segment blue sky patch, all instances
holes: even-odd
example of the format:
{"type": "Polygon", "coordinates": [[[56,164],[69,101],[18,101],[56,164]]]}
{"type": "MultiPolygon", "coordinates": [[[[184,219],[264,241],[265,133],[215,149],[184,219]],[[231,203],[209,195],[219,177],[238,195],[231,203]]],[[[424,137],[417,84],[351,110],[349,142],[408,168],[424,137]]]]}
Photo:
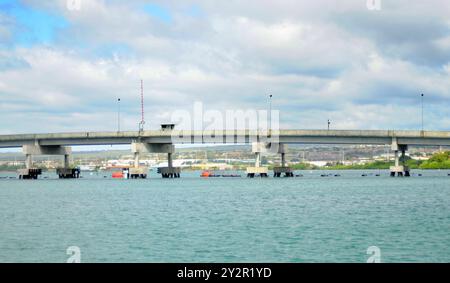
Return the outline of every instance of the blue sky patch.
{"type": "Polygon", "coordinates": [[[169,23],[172,21],[172,17],[170,12],[168,10],[161,6],[156,4],[148,4],[144,5],[144,11],[153,17],[158,19],[163,22],[168,23],[169,23]]]}
{"type": "Polygon", "coordinates": [[[113,57],[114,55],[123,56],[129,56],[133,53],[133,49],[128,45],[124,43],[112,43],[110,44],[105,44],[95,49],[95,55],[99,57],[113,57]]]}
{"type": "Polygon", "coordinates": [[[35,44],[50,43],[54,40],[55,34],[58,29],[66,28],[68,24],[67,20],[63,17],[59,16],[43,11],[31,8],[24,5],[18,1],[14,0],[0,0],[0,11],[14,19],[15,23],[14,38],[14,44],[16,44],[28,47],[35,44]]]}
{"type": "Polygon", "coordinates": [[[204,12],[203,11],[200,7],[201,6],[196,5],[192,5],[187,9],[186,14],[187,14],[192,17],[196,18],[200,18],[204,16],[204,12]]]}

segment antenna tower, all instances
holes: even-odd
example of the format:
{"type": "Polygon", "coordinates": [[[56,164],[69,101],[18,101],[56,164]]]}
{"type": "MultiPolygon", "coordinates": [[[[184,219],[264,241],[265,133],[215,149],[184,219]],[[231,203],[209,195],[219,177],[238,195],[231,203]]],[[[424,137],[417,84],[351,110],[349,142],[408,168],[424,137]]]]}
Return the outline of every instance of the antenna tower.
{"type": "Polygon", "coordinates": [[[139,124],[139,130],[141,133],[144,129],[145,122],[144,115],[144,95],[143,80],[141,80],[141,120],[139,124]]]}

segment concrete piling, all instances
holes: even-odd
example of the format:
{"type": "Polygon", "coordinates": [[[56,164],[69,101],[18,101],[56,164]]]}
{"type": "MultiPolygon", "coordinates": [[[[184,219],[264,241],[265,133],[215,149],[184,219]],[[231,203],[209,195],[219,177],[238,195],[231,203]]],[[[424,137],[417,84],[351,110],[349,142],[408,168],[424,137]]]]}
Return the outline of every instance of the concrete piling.
{"type": "Polygon", "coordinates": [[[394,159],[395,161],[394,166],[390,166],[390,176],[393,177],[397,176],[398,177],[410,177],[410,171],[409,167],[405,165],[406,153],[408,146],[406,145],[399,145],[396,138],[393,138],[391,148],[394,152],[394,159]],[[401,155],[400,157],[400,153],[401,151],[401,155]]]}
{"type": "Polygon", "coordinates": [[[278,152],[281,156],[281,166],[279,167],[274,167],[273,172],[274,170],[274,177],[276,178],[280,178],[284,173],[284,177],[294,177],[294,173],[292,169],[288,166],[286,166],[286,160],[285,156],[287,151],[287,145],[283,144],[278,144],[277,154],[278,152]]]}

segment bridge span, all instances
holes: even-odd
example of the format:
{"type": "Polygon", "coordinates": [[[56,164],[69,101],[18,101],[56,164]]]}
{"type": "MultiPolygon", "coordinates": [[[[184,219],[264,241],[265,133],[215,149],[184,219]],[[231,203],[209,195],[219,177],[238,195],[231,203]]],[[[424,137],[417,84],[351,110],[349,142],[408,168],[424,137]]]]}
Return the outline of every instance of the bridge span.
{"type": "Polygon", "coordinates": [[[278,139],[278,143],[287,144],[347,144],[390,145],[394,139],[398,144],[424,146],[450,146],[450,131],[407,131],[385,130],[284,130],[265,132],[260,132],[248,130],[222,131],[190,131],[174,130],[170,131],[159,130],[155,131],[97,132],[59,133],[36,134],[0,135],[0,148],[10,148],[21,147],[25,145],[57,146],[102,145],[117,145],[130,144],[137,141],[144,143],[155,144],[207,144],[211,143],[234,144],[250,144],[258,139],[269,140],[278,139]]]}
{"type": "Polygon", "coordinates": [[[391,167],[391,176],[410,176],[409,169],[404,165],[405,153],[409,146],[450,146],[450,131],[408,131],[386,130],[281,130],[259,131],[245,130],[223,131],[191,131],[175,130],[173,125],[163,125],[161,130],[153,131],[96,132],[0,135],[0,148],[9,148],[22,147],[26,158],[26,169],[19,170],[19,176],[26,179],[35,179],[42,172],[32,167],[32,155],[64,155],[64,167],[57,170],[60,178],[76,178],[80,175],[78,170],[69,168],[69,156],[71,152],[71,146],[102,145],[119,145],[130,144],[135,158],[134,167],[127,170],[126,174],[132,178],[146,178],[148,169],[139,165],[140,154],[145,152],[162,153],[167,153],[168,159],[168,167],[158,169],[164,178],[179,178],[181,169],[173,167],[172,155],[175,151],[175,144],[252,144],[252,151],[255,155],[255,166],[247,168],[247,176],[252,177],[258,176],[267,177],[269,168],[261,166],[261,154],[269,152],[281,154],[281,165],[274,168],[274,176],[278,177],[284,174],[288,177],[293,177],[293,172],[286,164],[285,155],[288,144],[353,144],[376,145],[390,145],[395,157],[395,165],[391,167]]]}

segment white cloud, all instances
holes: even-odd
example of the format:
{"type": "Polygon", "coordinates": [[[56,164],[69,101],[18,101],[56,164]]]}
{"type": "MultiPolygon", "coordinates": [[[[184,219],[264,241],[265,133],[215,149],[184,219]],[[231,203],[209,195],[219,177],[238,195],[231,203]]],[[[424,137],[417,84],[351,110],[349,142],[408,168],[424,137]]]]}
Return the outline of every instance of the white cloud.
{"type": "MultiPolygon", "coordinates": [[[[437,6],[405,2],[383,5],[383,11],[375,14],[367,10],[364,1],[284,1],[275,5],[272,1],[243,1],[238,3],[229,1],[160,1],[161,5],[174,15],[171,23],[162,23],[143,12],[140,6],[146,1],[83,1],[82,10],[74,12],[66,9],[65,1],[25,1],[34,7],[62,14],[70,22],[69,26],[58,34],[54,43],[48,46],[37,45],[25,48],[10,48],[0,51],[0,58],[26,62],[20,66],[8,63],[9,68],[0,70],[1,120],[14,119],[14,124],[3,122],[0,132],[65,131],[116,129],[117,97],[122,98],[123,128],[135,129],[139,118],[139,80],[144,78],[148,124],[154,129],[160,121],[166,121],[170,112],[181,108],[191,110],[193,101],[203,101],[206,107],[217,109],[246,108],[266,109],[267,105],[267,93],[274,94],[274,107],[280,109],[282,122],[286,128],[322,128],[327,118],[332,118],[334,128],[415,128],[414,119],[401,117],[415,117],[417,94],[423,92],[427,94],[428,103],[436,108],[432,114],[439,121],[448,121],[449,112],[450,86],[448,79],[450,62],[445,61],[444,51],[450,53],[448,44],[449,32],[435,31],[440,25],[449,26],[444,12],[437,6]],[[394,36],[405,32],[411,19],[409,13],[430,21],[418,36],[426,42],[418,44],[412,36],[400,40],[394,36]],[[202,10],[202,16],[194,17],[186,14],[187,8],[195,4],[202,10]],[[421,55],[429,44],[444,52],[434,58],[431,54],[421,55]],[[421,63],[426,56],[426,62],[440,63],[436,66],[421,63]],[[385,21],[390,24],[371,26],[385,21]],[[379,31],[389,34],[380,38],[379,31]]],[[[431,126],[436,129],[446,129],[448,122],[434,122],[431,126]]],[[[0,27],[0,39],[10,30],[0,27]]]]}

